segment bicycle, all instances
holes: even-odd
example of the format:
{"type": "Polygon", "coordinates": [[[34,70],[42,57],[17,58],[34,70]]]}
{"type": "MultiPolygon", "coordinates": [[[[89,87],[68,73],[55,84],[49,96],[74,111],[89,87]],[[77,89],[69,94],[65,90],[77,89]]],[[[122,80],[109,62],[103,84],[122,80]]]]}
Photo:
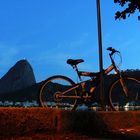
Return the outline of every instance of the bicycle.
{"type": "MultiPolygon", "coordinates": [[[[77,106],[82,103],[88,104],[89,103],[97,101],[99,99],[95,99],[94,95],[95,91],[99,88],[97,88],[100,82],[100,72],[93,72],[79,71],[77,66],[80,62],[81,63],[85,61],[82,59],[72,60],[74,59],[68,59],[66,64],[70,64],[72,67],[76,72],[81,82],[77,83],[73,82],[71,79],[65,76],[60,75],[56,75],[51,77],[47,79],[40,89],[39,98],[41,106],[46,107],[65,109],[72,110],[76,110],[77,106]],[[89,79],[84,81],[82,80],[81,76],[85,76],[90,78],[89,79]]],[[[115,75],[116,79],[112,83],[109,89],[108,96],[107,94],[108,101],[107,105],[109,105],[111,109],[111,110],[115,111],[124,110],[126,104],[130,102],[140,102],[140,81],[135,78],[123,75],[115,61],[115,56],[117,53],[119,57],[120,55],[120,61],[121,59],[121,53],[110,46],[107,50],[108,52],[109,50],[109,56],[111,61],[111,65],[103,71],[103,75],[104,77],[113,70],[115,71],[115,75]]]]}

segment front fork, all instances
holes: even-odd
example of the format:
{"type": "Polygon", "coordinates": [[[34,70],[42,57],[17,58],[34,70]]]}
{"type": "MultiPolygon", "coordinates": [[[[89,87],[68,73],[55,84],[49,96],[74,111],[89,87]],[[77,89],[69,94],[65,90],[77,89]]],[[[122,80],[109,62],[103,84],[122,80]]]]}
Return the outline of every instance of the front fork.
{"type": "Polygon", "coordinates": [[[128,96],[128,89],[125,82],[123,77],[121,76],[123,75],[120,75],[120,79],[119,80],[122,86],[124,92],[126,96],[127,98],[128,96]]]}

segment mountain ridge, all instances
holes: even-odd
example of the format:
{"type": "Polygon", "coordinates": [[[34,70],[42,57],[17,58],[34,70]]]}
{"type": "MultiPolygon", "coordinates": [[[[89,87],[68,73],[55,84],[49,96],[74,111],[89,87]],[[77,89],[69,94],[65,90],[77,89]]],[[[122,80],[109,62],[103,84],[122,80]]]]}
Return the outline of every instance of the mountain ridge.
{"type": "Polygon", "coordinates": [[[17,90],[23,89],[36,83],[36,81],[34,73],[32,67],[28,61],[24,59],[20,60],[8,70],[8,71],[0,80],[0,94],[4,93],[13,92],[17,90]]]}

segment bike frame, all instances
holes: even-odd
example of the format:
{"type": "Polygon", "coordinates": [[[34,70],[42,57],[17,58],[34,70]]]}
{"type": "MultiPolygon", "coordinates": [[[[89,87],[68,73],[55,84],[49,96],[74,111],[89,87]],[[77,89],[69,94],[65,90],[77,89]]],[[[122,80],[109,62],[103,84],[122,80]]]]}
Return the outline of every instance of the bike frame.
{"type": "MultiPolygon", "coordinates": [[[[60,99],[61,98],[70,98],[81,99],[82,97],[85,98],[90,98],[90,96],[88,95],[82,96],[85,90],[85,86],[87,82],[94,82],[95,79],[99,80],[98,81],[97,85],[90,87],[90,93],[89,91],[90,95],[91,95],[99,84],[100,80],[99,75],[100,77],[100,72],[94,73],[93,72],[79,71],[77,65],[74,65],[73,68],[77,73],[78,76],[80,80],[80,82],[75,85],[71,88],[67,90],[62,93],[60,94],[62,95],[58,95],[60,99]],[[71,91],[73,90],[76,90],[78,91],[78,95],[76,96],[71,96],[65,95],[71,91]],[[82,76],[90,77],[90,79],[85,81],[82,81],[81,75],[82,76]],[[77,90],[80,87],[81,87],[81,90],[79,94],[79,90],[77,90]]],[[[116,74],[116,75],[120,81],[121,84],[123,88],[124,92],[126,95],[127,97],[128,95],[128,90],[126,86],[122,75],[121,74],[121,73],[117,67],[114,60],[112,56],[113,56],[114,53],[118,52],[117,50],[116,52],[112,52],[109,54],[111,61],[112,64],[106,69],[104,70],[103,75],[104,76],[105,76],[113,70],[115,70],[116,74]]]]}

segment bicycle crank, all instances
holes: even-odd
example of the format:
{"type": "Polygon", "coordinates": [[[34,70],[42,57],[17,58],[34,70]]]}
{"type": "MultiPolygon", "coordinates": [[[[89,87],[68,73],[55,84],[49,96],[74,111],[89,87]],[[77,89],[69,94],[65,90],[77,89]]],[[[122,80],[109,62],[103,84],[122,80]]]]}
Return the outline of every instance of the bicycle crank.
{"type": "Polygon", "coordinates": [[[93,96],[89,95],[89,92],[84,92],[82,96],[82,100],[85,102],[90,102],[92,97],[93,96]]]}

